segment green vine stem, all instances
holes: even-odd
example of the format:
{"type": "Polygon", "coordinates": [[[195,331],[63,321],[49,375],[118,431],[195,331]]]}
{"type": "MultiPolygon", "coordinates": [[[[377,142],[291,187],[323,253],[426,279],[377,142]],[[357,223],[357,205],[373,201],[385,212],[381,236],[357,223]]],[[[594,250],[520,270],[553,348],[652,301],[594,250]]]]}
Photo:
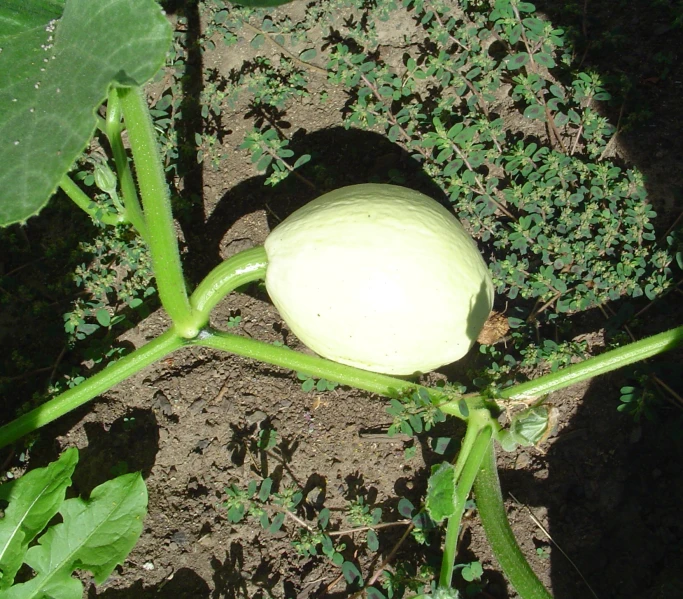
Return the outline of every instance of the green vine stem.
{"type": "Polygon", "coordinates": [[[507,518],[506,514],[497,470],[494,447],[493,443],[489,443],[484,454],[477,477],[474,482],[475,501],[481,521],[494,554],[507,578],[522,599],[552,599],[552,597],[533,571],[519,548],[507,518]]]}
{"type": "Polygon", "coordinates": [[[303,354],[283,346],[277,346],[260,341],[220,331],[209,331],[205,330],[194,339],[188,341],[189,344],[213,348],[257,360],[291,370],[306,372],[316,377],[323,378],[370,392],[390,397],[394,397],[403,391],[413,390],[419,386],[412,382],[334,362],[314,355],[303,354]]]}
{"type": "Polygon", "coordinates": [[[126,216],[118,213],[103,212],[101,208],[92,201],[69,176],[64,174],[59,183],[60,188],[66,193],[73,202],[93,219],[107,225],[119,225],[127,222],[126,216]]]}
{"type": "Polygon", "coordinates": [[[122,139],[122,112],[119,97],[119,92],[116,87],[111,87],[108,98],[106,117],[104,130],[111,147],[118,175],[126,214],[129,221],[143,239],[147,240],[147,230],[142,209],[140,205],[134,180],[122,139]]]}
{"type": "Polygon", "coordinates": [[[267,257],[263,246],[257,246],[232,256],[224,261],[212,270],[197,287],[190,297],[190,304],[193,310],[205,317],[207,321],[212,310],[223,298],[236,288],[251,282],[264,278],[267,265],[267,257]]]}
{"type": "Polygon", "coordinates": [[[112,364],[75,387],[70,389],[0,428],[0,449],[9,444],[81,406],[144,368],[183,346],[187,343],[172,329],[112,364]]]}
{"type": "Polygon", "coordinates": [[[493,430],[491,425],[492,419],[488,410],[479,410],[471,415],[467,427],[461,450],[457,458],[455,466],[455,492],[454,513],[448,520],[439,580],[439,587],[451,588],[461,522],[466,503],[482,462],[489,447],[492,443],[493,430]]]}
{"type": "Polygon", "coordinates": [[[147,238],[159,295],[163,306],[169,315],[178,334],[187,339],[195,337],[205,322],[192,313],[183,274],[168,188],[157,146],[155,132],[145,97],[139,88],[122,88],[118,92],[134,160],[147,229],[147,238]]]}
{"type": "Polygon", "coordinates": [[[538,398],[566,387],[622,367],[654,356],[673,349],[683,344],[683,325],[619,348],[608,351],[600,355],[530,381],[510,387],[501,391],[499,397],[503,399],[522,400],[538,398]]]}

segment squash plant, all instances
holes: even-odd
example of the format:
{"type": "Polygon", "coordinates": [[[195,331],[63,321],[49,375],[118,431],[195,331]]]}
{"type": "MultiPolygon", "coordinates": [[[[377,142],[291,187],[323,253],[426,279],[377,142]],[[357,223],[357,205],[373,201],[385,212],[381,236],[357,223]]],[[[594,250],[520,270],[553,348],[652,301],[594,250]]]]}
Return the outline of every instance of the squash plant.
{"type": "Polygon", "coordinates": [[[160,300],[173,325],[160,336],[43,405],[0,427],[0,447],[6,446],[85,403],[154,362],[183,347],[200,346],[223,350],[396,399],[414,393],[436,404],[446,415],[462,419],[468,424],[456,462],[442,464],[432,474],[425,508],[436,522],[447,521],[443,560],[434,596],[450,597],[458,532],[466,501],[473,488],[482,522],[495,554],[510,581],[524,599],[550,597],[517,547],[505,514],[495,463],[496,442],[506,449],[538,442],[546,432],[548,416],[541,402],[548,393],[676,347],[683,341],[683,326],[617,349],[537,379],[497,390],[493,395],[458,395],[446,389],[429,389],[390,375],[431,369],[462,356],[471,345],[492,305],[491,282],[480,255],[455,219],[445,209],[413,191],[382,186],[341,189],[313,202],[279,226],[263,246],[244,251],[221,263],[190,293],[183,277],[169,195],[152,122],[142,87],[160,68],[171,39],[171,29],[159,6],[152,0],[36,0],[22,3],[12,0],[0,10],[0,224],[23,223],[43,207],[58,187],[94,218],[106,225],[130,224],[149,247],[160,300]],[[237,287],[263,278],[284,318],[305,343],[333,360],[303,354],[209,327],[209,317],[215,305],[237,287]],[[107,137],[118,176],[121,201],[111,213],[96,209],[67,173],[98,128],[107,137]],[[392,339],[395,313],[418,309],[428,299],[415,292],[420,283],[431,283],[427,337],[392,339]],[[334,285],[313,290],[303,288],[297,278],[313,258],[327,268],[334,285]],[[372,342],[344,343],[345,322],[329,323],[351,314],[372,324],[372,342]],[[504,430],[495,417],[510,399],[533,405],[504,430]],[[374,274],[394,291],[376,304],[367,286],[374,274]],[[382,227],[398,214],[398,222],[412,221],[416,228],[394,238],[396,226],[382,227]],[[130,147],[132,165],[121,136],[125,129],[130,147]],[[354,218],[344,219],[349,205],[355,205],[354,218]],[[388,308],[388,318],[379,318],[382,305],[388,308]],[[335,205],[344,207],[339,213],[326,212],[335,205]],[[387,359],[387,348],[393,346],[397,353],[387,359]],[[377,212],[358,214],[372,205],[377,212]],[[319,234],[311,239],[312,222],[319,234]]]}

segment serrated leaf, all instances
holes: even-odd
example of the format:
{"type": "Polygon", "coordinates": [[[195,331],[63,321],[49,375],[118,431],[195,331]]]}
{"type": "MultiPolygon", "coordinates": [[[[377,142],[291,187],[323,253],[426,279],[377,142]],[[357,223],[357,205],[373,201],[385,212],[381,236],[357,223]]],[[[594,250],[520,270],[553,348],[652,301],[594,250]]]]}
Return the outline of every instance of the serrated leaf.
{"type": "Polygon", "coordinates": [[[27,553],[25,561],[37,574],[28,582],[16,585],[3,595],[3,599],[41,599],[46,596],[55,599],[81,599],[83,592],[82,582],[70,575],[77,569],[91,571],[97,584],[104,582],[116,566],[122,563],[140,536],[147,505],[147,492],[140,473],[127,474],[106,482],[94,489],[88,501],[78,498],[70,499],[64,502],[60,509],[63,521],[49,529],[27,553]]]}
{"type": "Polygon", "coordinates": [[[20,478],[0,486],[0,499],[9,503],[0,522],[0,590],[10,588],[16,574],[23,562],[29,544],[45,527],[58,511],[64,500],[66,488],[71,485],[71,477],[78,460],[78,449],[72,448],[66,450],[59,459],[46,467],[32,470],[20,478]]]}
{"type": "Polygon", "coordinates": [[[451,517],[455,512],[455,467],[451,464],[445,462],[434,468],[428,482],[428,487],[425,505],[426,510],[431,518],[438,524],[445,519],[451,517]]]}
{"type": "Polygon", "coordinates": [[[14,36],[0,38],[0,172],[0,224],[5,225],[22,221],[39,212],[55,191],[60,180],[86,146],[94,131],[96,123],[95,110],[104,101],[109,85],[140,86],[152,77],[162,65],[171,42],[171,28],[159,5],[153,0],[98,0],[96,11],[91,0],[67,0],[61,20],[36,24],[14,36]]]}

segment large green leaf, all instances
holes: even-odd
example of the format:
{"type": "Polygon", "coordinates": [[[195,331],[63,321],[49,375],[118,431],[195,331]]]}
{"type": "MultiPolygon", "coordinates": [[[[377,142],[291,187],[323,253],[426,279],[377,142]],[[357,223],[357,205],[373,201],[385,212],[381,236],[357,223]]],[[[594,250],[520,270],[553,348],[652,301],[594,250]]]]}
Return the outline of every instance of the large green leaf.
{"type": "Polygon", "coordinates": [[[59,18],[63,11],[65,0],[34,0],[30,2],[23,0],[3,0],[0,10],[0,40],[7,36],[16,35],[30,29],[43,26],[51,20],[59,18]]]}
{"type": "Polygon", "coordinates": [[[8,503],[4,516],[0,521],[0,590],[10,587],[24,559],[30,542],[43,530],[58,511],[64,499],[66,489],[71,483],[71,476],[78,460],[78,449],[72,448],[64,452],[59,459],[46,467],[33,470],[18,479],[0,486],[0,499],[8,503]]]}
{"type": "Polygon", "coordinates": [[[77,569],[91,571],[97,584],[103,582],[118,564],[122,563],[135,544],[142,530],[147,504],[147,491],[140,473],[124,475],[104,483],[93,490],[88,501],[77,498],[66,500],[59,509],[64,522],[52,526],[27,553],[25,561],[37,574],[26,583],[18,584],[2,594],[2,599],[81,599],[83,595],[83,584],[71,574],[77,569]]]}
{"type": "Polygon", "coordinates": [[[86,146],[96,127],[95,111],[105,98],[110,85],[139,86],[152,77],[162,64],[171,40],[171,28],[159,5],[153,0],[67,0],[60,20],[51,20],[60,2],[43,0],[26,1],[20,9],[13,0],[8,6],[0,8],[0,225],[22,222],[42,208],[54,192],[60,180],[86,146]]]}

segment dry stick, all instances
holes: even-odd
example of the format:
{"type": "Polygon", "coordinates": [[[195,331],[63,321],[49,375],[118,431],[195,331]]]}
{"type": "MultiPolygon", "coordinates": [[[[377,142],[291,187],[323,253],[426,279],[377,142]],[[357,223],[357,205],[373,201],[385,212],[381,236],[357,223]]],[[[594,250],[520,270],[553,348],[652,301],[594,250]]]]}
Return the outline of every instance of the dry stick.
{"type": "Polygon", "coordinates": [[[662,236],[660,237],[659,242],[660,243],[665,240],[667,236],[679,223],[683,217],[683,211],[682,211],[662,236]]]}
{"type": "Polygon", "coordinates": [[[411,520],[406,519],[393,522],[382,523],[374,525],[364,526],[356,528],[337,531],[329,532],[328,535],[331,536],[340,536],[346,534],[352,534],[358,532],[362,532],[368,530],[376,530],[382,528],[393,527],[391,526],[407,525],[411,524],[411,520]]]}
{"type": "Polygon", "coordinates": [[[535,307],[531,314],[527,317],[526,322],[533,322],[537,319],[535,318],[558,300],[561,296],[562,292],[557,291],[553,297],[547,301],[537,309],[535,307]]]}
{"type": "Polygon", "coordinates": [[[553,538],[548,531],[542,524],[527,505],[523,504],[510,492],[509,493],[510,497],[521,507],[527,511],[531,519],[540,529],[550,541],[562,554],[569,562],[578,574],[595,599],[599,599],[598,595],[594,591],[587,580],[574,562],[553,538]]]}
{"type": "Polygon", "coordinates": [[[599,160],[602,160],[606,156],[608,149],[615,145],[617,137],[621,130],[620,126],[625,108],[625,100],[621,105],[616,127],[615,131],[612,137],[611,137],[603,150],[600,155],[599,160]]]}
{"type": "Polygon", "coordinates": [[[243,20],[242,24],[253,32],[261,35],[288,57],[303,68],[310,70],[316,73],[327,77],[327,70],[307,62],[301,60],[283,46],[273,39],[271,38],[269,34],[243,20]]]}
{"type": "Polygon", "coordinates": [[[317,192],[316,186],[310,181],[304,177],[297,171],[286,162],[279,157],[272,149],[267,146],[265,146],[263,150],[275,160],[282,162],[287,170],[310,188],[317,192]]]}
{"type": "MultiPolygon", "coordinates": [[[[461,48],[469,52],[471,49],[467,46],[452,36],[442,21],[438,11],[432,8],[432,12],[434,17],[437,22],[447,34],[450,41],[451,41],[457,45],[461,48]]],[[[430,3],[425,4],[431,8],[430,3]]]]}
{"type": "MultiPolygon", "coordinates": [[[[535,96],[541,101],[544,108],[549,133],[548,137],[552,147],[553,143],[551,133],[555,136],[556,140],[565,155],[567,151],[561,139],[560,133],[555,124],[553,116],[546,102],[544,95],[542,93],[535,96]]],[[[533,57],[533,51],[524,31],[521,16],[517,7],[513,3],[512,8],[518,21],[522,27],[522,31],[521,36],[529,57],[533,72],[537,74],[537,64],[533,57]]]]}
{"type": "Polygon", "coordinates": [[[375,583],[384,571],[388,564],[393,560],[402,544],[403,544],[415,526],[413,522],[411,521],[406,530],[402,536],[389,554],[376,570],[367,582],[365,583],[364,588],[350,596],[349,599],[356,599],[365,593],[366,589],[375,583]]]}
{"type": "Polygon", "coordinates": [[[639,317],[645,312],[651,308],[656,302],[664,297],[669,293],[674,290],[678,290],[678,289],[683,283],[683,278],[680,281],[668,289],[660,296],[650,301],[650,303],[648,304],[635,314],[634,314],[633,318],[639,317]]]}

